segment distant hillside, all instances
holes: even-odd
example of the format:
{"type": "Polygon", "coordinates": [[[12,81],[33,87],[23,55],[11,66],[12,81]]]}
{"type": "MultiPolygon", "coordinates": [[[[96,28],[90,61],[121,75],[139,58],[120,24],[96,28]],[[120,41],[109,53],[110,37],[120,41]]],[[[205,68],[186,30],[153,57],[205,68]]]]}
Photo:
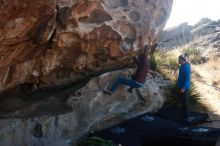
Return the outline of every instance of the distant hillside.
{"type": "Polygon", "coordinates": [[[216,50],[220,51],[220,20],[216,21],[213,21],[207,18],[202,18],[198,23],[193,26],[188,25],[187,23],[183,23],[178,26],[164,30],[161,35],[159,40],[163,43],[159,45],[161,46],[160,47],[167,49],[171,49],[180,47],[187,44],[197,47],[206,48],[213,48],[216,50]]]}

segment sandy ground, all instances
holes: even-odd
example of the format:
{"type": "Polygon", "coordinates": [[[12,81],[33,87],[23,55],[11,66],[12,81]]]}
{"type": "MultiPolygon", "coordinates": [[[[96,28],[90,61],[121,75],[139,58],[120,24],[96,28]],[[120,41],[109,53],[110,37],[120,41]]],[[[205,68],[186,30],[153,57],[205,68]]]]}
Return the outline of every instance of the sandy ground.
{"type": "Polygon", "coordinates": [[[206,63],[199,65],[192,65],[193,74],[192,75],[194,79],[194,81],[197,86],[198,91],[201,93],[201,102],[207,107],[209,111],[207,111],[209,115],[209,116],[213,121],[214,122],[205,124],[205,126],[216,127],[220,128],[220,57],[218,58],[214,58],[209,61],[206,63]]]}

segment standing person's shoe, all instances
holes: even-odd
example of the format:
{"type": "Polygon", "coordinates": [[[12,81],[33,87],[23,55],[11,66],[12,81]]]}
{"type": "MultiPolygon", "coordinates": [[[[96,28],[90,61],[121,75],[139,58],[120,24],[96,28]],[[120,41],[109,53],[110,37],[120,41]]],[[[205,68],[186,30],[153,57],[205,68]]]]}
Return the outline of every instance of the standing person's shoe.
{"type": "Polygon", "coordinates": [[[104,93],[110,95],[111,97],[112,91],[108,90],[107,90],[103,90],[104,93]]]}

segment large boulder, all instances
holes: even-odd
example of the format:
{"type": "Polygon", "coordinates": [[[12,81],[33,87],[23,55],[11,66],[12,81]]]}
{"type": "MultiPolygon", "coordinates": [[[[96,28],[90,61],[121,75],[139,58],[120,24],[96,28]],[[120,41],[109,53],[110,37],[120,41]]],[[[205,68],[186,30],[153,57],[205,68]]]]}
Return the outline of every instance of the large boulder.
{"type": "Polygon", "coordinates": [[[154,73],[150,73],[147,79],[145,86],[138,90],[134,90],[132,94],[127,92],[127,87],[122,86],[111,96],[103,94],[102,90],[109,87],[119,75],[127,75],[130,71],[111,71],[122,69],[133,63],[132,59],[135,55],[140,54],[144,44],[151,45],[156,42],[168,19],[172,5],[172,0],[58,0],[0,0],[0,117],[0,145],[5,146],[9,146],[13,145],[20,146],[44,146],[48,145],[57,146],[69,146],[74,145],[75,141],[87,132],[93,130],[98,130],[125,120],[142,113],[155,111],[161,107],[164,101],[163,94],[163,86],[167,84],[160,76],[154,73]]]}
{"type": "Polygon", "coordinates": [[[120,86],[117,91],[110,96],[103,94],[102,89],[109,88],[115,80],[118,75],[126,77],[130,74],[130,70],[123,70],[104,74],[96,78],[91,79],[84,87],[68,95],[66,104],[56,100],[60,95],[54,95],[46,100],[35,102],[17,111],[1,115],[0,124],[1,129],[0,132],[0,146],[10,146],[14,145],[19,146],[37,146],[35,145],[44,146],[50,145],[53,146],[73,146],[76,141],[77,140],[88,132],[99,130],[110,126],[146,112],[153,112],[162,107],[164,100],[164,86],[167,85],[167,81],[157,74],[152,72],[148,75],[145,85],[141,89],[136,89],[131,93],[127,92],[128,87],[124,86],[120,86]]]}
{"type": "Polygon", "coordinates": [[[110,68],[114,69],[125,65],[131,63],[132,56],[139,52],[142,47],[146,44],[150,45],[156,41],[160,33],[163,29],[166,23],[170,13],[172,4],[172,0],[165,0],[161,1],[153,0],[95,0],[91,1],[85,0],[37,0],[33,1],[27,0],[0,0],[0,7],[0,91],[24,84],[35,84],[37,88],[63,85],[72,82],[78,81],[94,73],[104,72],[110,68]]]}

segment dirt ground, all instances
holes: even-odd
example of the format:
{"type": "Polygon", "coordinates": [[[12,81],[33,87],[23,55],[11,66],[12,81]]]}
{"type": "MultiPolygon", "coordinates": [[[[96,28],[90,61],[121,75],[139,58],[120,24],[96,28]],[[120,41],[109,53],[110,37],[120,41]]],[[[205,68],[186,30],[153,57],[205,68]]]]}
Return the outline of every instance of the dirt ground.
{"type": "Polygon", "coordinates": [[[220,128],[220,57],[216,57],[209,60],[209,61],[203,64],[197,65],[192,65],[192,73],[193,79],[196,85],[198,90],[201,94],[201,102],[207,107],[209,116],[213,121],[214,122],[205,124],[207,126],[220,128]]]}

